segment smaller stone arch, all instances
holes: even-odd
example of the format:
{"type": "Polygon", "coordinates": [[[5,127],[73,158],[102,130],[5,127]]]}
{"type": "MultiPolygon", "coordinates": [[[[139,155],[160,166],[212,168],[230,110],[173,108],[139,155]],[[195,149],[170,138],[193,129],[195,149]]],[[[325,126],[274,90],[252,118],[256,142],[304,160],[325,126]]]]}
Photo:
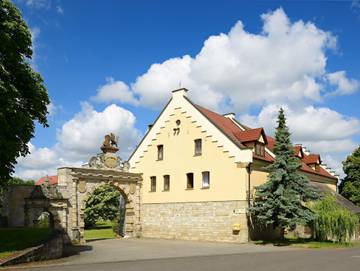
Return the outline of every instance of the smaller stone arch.
{"type": "MultiPolygon", "coordinates": [[[[61,220],[58,216],[59,214],[59,207],[58,203],[66,200],[62,198],[61,194],[59,194],[55,186],[44,184],[39,186],[35,186],[29,197],[25,198],[24,213],[25,213],[24,226],[29,227],[34,227],[37,223],[40,216],[44,213],[49,213],[49,224],[50,228],[60,230],[64,230],[61,220]]],[[[63,207],[63,204],[60,204],[60,207],[63,207]]]]}

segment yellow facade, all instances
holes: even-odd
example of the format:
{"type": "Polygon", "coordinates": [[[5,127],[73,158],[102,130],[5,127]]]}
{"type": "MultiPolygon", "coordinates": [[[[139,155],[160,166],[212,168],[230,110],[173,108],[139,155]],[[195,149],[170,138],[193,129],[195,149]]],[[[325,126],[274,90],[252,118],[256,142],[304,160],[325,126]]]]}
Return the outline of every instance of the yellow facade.
{"type": "Polygon", "coordinates": [[[143,173],[143,188],[142,203],[185,202],[212,201],[246,200],[247,174],[246,169],[235,162],[233,157],[230,157],[228,152],[215,141],[211,135],[208,135],[201,125],[179,107],[173,110],[174,111],[161,129],[156,138],[152,140],[151,144],[146,150],[143,155],[132,170],[134,172],[143,173]],[[202,188],[202,171],[210,171],[210,184],[209,188],[202,188]],[[187,182],[186,173],[194,173],[194,189],[187,189],[187,182]],[[202,154],[197,156],[195,154],[195,139],[202,139],[202,154]],[[163,191],[163,175],[170,175],[170,191],[163,191]],[[157,160],[158,145],[164,145],[164,155],[163,160],[157,160]],[[150,192],[151,186],[150,176],[156,176],[156,192],[150,192]],[[173,129],[179,128],[178,134],[173,129]],[[180,120],[179,126],[175,123],[180,120]]]}

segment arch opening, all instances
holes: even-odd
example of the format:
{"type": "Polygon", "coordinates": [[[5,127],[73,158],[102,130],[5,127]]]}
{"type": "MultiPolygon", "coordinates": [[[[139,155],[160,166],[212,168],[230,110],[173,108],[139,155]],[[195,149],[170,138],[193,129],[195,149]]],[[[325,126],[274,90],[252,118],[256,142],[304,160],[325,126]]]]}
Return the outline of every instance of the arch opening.
{"type": "Polygon", "coordinates": [[[80,226],[80,234],[83,240],[105,239],[121,237],[125,237],[127,231],[126,218],[129,213],[128,211],[131,207],[131,205],[127,195],[120,187],[111,183],[104,183],[97,186],[91,191],[90,191],[82,201],[80,213],[80,226]]]}

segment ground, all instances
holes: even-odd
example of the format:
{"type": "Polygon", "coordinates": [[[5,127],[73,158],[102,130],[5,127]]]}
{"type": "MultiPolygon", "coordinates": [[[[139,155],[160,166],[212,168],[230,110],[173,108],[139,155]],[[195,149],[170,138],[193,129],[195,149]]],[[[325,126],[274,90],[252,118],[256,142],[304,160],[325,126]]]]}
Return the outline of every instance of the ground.
{"type": "Polygon", "coordinates": [[[95,227],[88,229],[86,229],[84,234],[85,240],[93,240],[106,239],[115,238],[115,234],[112,228],[112,224],[111,221],[99,221],[101,222],[97,222],[95,227]]]}
{"type": "Polygon", "coordinates": [[[262,270],[271,271],[292,270],[297,271],[314,270],[319,271],[324,270],[328,271],[337,270],[357,270],[360,265],[360,248],[324,249],[312,249],[294,248],[290,246],[280,247],[269,245],[241,244],[168,240],[144,239],[109,239],[89,242],[84,246],[78,246],[76,250],[72,251],[73,255],[61,260],[44,263],[37,263],[20,267],[14,267],[10,270],[37,270],[41,271],[74,270],[84,271],[101,270],[174,270],[208,270],[248,270],[255,271],[262,270]]]}
{"type": "Polygon", "coordinates": [[[8,257],[20,250],[30,247],[38,245],[44,240],[48,238],[51,232],[49,228],[0,228],[0,260],[3,258],[8,257]]]}

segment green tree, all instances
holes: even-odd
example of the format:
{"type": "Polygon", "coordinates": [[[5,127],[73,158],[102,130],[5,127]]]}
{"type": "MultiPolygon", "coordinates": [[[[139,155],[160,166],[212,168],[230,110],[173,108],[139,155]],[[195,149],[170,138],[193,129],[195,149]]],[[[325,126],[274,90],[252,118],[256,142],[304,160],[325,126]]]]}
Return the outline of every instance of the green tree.
{"type": "Polygon", "coordinates": [[[249,210],[252,216],[256,218],[262,225],[285,228],[286,227],[294,228],[298,224],[306,224],[314,219],[314,215],[312,211],[306,207],[304,203],[318,198],[317,194],[308,184],[308,179],[303,175],[298,172],[301,166],[299,159],[294,156],[289,130],[286,124],[286,120],[283,109],[280,109],[278,119],[278,127],[276,128],[274,153],[276,155],[274,163],[267,167],[269,171],[268,181],[256,188],[256,198],[249,210]]]}
{"type": "Polygon", "coordinates": [[[343,243],[351,241],[351,238],[354,236],[358,229],[359,219],[357,215],[352,213],[346,209],[340,206],[336,201],[335,196],[331,195],[327,195],[322,199],[317,201],[313,204],[311,208],[314,212],[316,217],[314,225],[315,234],[315,238],[320,241],[334,240],[337,242],[343,243]]]}
{"type": "Polygon", "coordinates": [[[87,200],[84,215],[85,213],[85,227],[90,227],[95,225],[96,221],[101,220],[114,220],[119,214],[119,208],[120,210],[119,204],[120,192],[114,188],[110,185],[105,184],[101,186],[94,190],[94,191],[91,195],[87,200]]]}
{"type": "Polygon", "coordinates": [[[18,9],[8,0],[0,0],[0,93],[1,97],[0,102],[0,186],[5,185],[10,176],[14,171],[14,166],[19,155],[24,156],[30,152],[27,144],[34,135],[35,121],[47,127],[47,106],[49,103],[49,98],[41,76],[33,70],[29,62],[32,57],[32,47],[31,34],[18,9]]]}
{"type": "Polygon", "coordinates": [[[354,150],[352,154],[348,156],[346,160],[343,163],[343,169],[346,175],[339,187],[340,193],[345,197],[351,201],[358,206],[360,206],[360,145],[358,148],[354,150]]]}

